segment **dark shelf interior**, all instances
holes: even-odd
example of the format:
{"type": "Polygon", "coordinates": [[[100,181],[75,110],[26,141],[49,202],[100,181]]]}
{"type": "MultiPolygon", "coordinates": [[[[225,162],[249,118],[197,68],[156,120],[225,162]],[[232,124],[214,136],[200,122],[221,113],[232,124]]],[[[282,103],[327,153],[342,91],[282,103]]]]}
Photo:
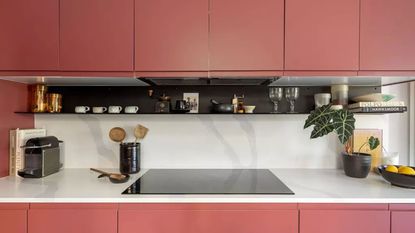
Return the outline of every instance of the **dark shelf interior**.
{"type": "MultiPolygon", "coordinates": [[[[192,115],[203,114],[226,115],[293,115],[288,113],[289,107],[289,103],[283,98],[279,103],[279,108],[280,114],[272,114],[273,104],[270,100],[268,95],[269,87],[262,85],[245,86],[239,85],[217,85],[213,86],[205,85],[183,85],[181,86],[154,86],[150,87],[138,86],[119,86],[115,87],[101,86],[50,86],[48,92],[51,93],[59,93],[63,95],[63,104],[62,113],[35,113],[36,114],[62,115],[67,114],[78,114],[73,112],[76,106],[90,106],[88,107],[101,106],[105,107],[112,106],[120,106],[124,108],[127,106],[138,106],[140,109],[137,114],[126,114],[123,112],[119,114],[108,114],[110,113],[96,114],[91,112],[77,115],[141,115],[145,114],[168,115],[192,115]],[[199,113],[155,113],[155,106],[159,96],[165,94],[171,97],[171,106],[174,107],[175,101],[183,99],[183,93],[199,93],[199,113]],[[234,93],[238,96],[244,95],[244,105],[256,105],[254,113],[250,114],[224,114],[212,113],[212,109],[211,98],[218,102],[230,104],[234,93]],[[149,90],[153,90],[153,97],[148,96],[149,90]]],[[[300,89],[300,95],[295,104],[295,109],[298,113],[293,114],[308,114],[315,108],[314,103],[314,94],[319,93],[330,93],[330,86],[301,86],[300,89]]],[[[349,89],[349,98],[360,95],[370,93],[379,93],[381,90],[377,87],[355,87],[351,86],[349,89]]],[[[33,113],[21,111],[15,113],[28,114],[33,114],[33,113]]]]}

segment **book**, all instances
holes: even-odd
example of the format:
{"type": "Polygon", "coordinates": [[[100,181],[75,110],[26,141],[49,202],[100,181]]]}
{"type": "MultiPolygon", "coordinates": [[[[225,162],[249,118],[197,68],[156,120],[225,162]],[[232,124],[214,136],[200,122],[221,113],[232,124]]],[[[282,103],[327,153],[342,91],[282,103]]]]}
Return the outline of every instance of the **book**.
{"type": "Polygon", "coordinates": [[[390,101],[386,102],[359,102],[351,104],[348,105],[348,108],[351,109],[362,107],[398,107],[403,107],[405,106],[405,102],[403,101],[390,101]]]}
{"type": "Polygon", "coordinates": [[[363,107],[351,109],[347,110],[353,113],[358,113],[362,112],[367,113],[386,113],[401,112],[405,112],[407,111],[407,107],[405,106],[400,106],[396,107],[363,107]]]}
{"type": "Polygon", "coordinates": [[[46,129],[21,129],[17,128],[17,129],[10,130],[10,142],[9,153],[10,151],[9,158],[9,176],[18,176],[18,171],[24,168],[24,149],[21,148],[21,146],[24,146],[29,139],[38,137],[42,137],[46,136],[46,129]]]}

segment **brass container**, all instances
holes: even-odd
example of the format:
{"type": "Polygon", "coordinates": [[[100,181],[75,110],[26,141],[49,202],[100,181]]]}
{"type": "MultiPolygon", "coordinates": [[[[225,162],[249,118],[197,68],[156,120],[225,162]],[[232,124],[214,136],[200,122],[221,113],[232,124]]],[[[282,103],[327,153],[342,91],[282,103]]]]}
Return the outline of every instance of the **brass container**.
{"type": "Polygon", "coordinates": [[[35,113],[42,112],[46,112],[47,110],[47,98],[46,100],[47,86],[44,84],[37,84],[31,86],[31,112],[37,112],[35,113]]]}
{"type": "Polygon", "coordinates": [[[60,94],[54,93],[50,93],[48,94],[47,95],[47,111],[50,113],[60,113],[62,109],[62,95],[60,94]]]}

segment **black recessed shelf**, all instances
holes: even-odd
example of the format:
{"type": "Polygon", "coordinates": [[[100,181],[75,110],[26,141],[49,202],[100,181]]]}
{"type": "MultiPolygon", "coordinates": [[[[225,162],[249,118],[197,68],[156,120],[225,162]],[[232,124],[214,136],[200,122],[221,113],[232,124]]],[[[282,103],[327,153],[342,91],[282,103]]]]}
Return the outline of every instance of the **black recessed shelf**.
{"type": "MultiPolygon", "coordinates": [[[[92,113],[44,113],[22,112],[15,112],[15,114],[24,114],[55,115],[81,115],[79,116],[86,115],[96,115],[94,116],[103,115],[109,115],[114,116],[121,115],[125,116],[126,115],[132,116],[145,115],[238,115],[236,116],[243,115],[248,115],[246,116],[253,115],[306,115],[311,113],[276,113],[278,114],[270,113],[248,113],[244,114],[224,113],[139,113],[133,114],[121,113],[117,114],[105,113],[98,114],[92,113]]],[[[357,112],[353,114],[364,115],[381,115],[385,114],[406,113],[404,112],[357,112]]]]}
{"type": "Polygon", "coordinates": [[[98,114],[94,113],[43,113],[23,112],[14,112],[17,114],[29,114],[50,115],[110,115],[114,116],[121,115],[128,115],[132,116],[143,115],[299,115],[310,114],[308,113],[276,113],[278,114],[270,113],[248,113],[244,114],[230,113],[137,113],[133,114],[121,113],[116,114],[108,113],[102,113],[98,114]]]}

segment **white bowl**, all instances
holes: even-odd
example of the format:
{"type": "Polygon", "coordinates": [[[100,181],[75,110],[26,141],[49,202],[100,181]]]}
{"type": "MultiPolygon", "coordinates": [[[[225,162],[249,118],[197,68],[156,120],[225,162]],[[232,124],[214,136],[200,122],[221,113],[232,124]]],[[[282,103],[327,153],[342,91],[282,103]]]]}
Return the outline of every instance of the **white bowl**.
{"type": "Polygon", "coordinates": [[[247,106],[244,106],[245,113],[253,113],[255,108],[257,107],[255,106],[245,105],[247,106]]]}

